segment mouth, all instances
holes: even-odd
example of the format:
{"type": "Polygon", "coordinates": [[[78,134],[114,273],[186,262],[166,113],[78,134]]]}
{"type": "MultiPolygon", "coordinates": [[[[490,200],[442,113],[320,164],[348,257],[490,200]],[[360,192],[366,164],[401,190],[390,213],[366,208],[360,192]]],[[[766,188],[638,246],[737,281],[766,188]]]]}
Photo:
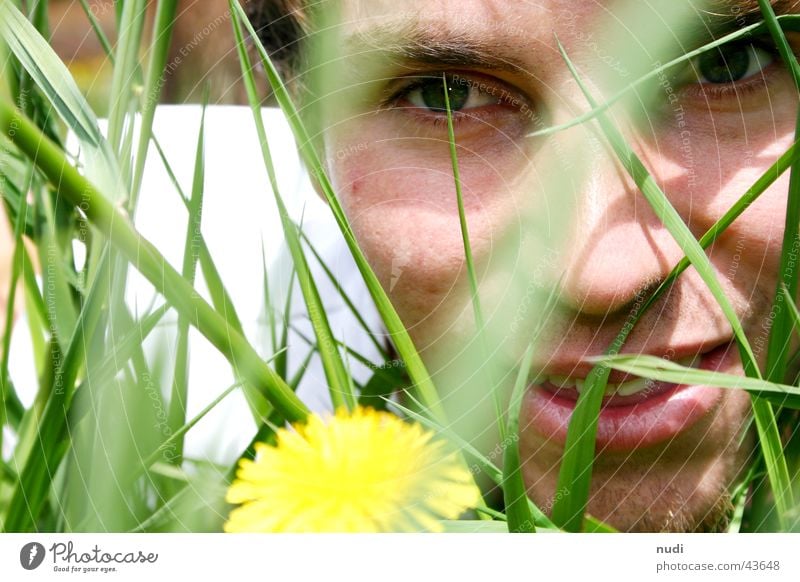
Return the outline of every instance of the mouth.
{"type": "MultiPolygon", "coordinates": [[[[720,403],[725,389],[711,386],[668,383],[612,372],[606,388],[598,420],[596,445],[598,450],[615,451],[627,451],[659,444],[677,437],[701,420],[712,415],[720,403]]],[[[561,446],[565,444],[569,421],[580,393],[585,390],[585,377],[571,377],[555,375],[542,375],[532,379],[525,397],[521,430],[529,430],[561,446]]],[[[728,369],[735,366],[737,355],[730,342],[701,354],[673,360],[685,366],[706,370],[728,369]]]]}

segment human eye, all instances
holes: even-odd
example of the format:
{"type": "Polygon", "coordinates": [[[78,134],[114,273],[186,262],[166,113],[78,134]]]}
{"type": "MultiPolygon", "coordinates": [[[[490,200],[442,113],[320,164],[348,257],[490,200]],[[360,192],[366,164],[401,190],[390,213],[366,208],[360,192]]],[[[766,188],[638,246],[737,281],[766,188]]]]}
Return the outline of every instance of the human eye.
{"type": "Polygon", "coordinates": [[[780,69],[780,58],[774,45],[767,39],[752,39],[727,43],[703,53],[690,61],[690,70],[686,75],[683,90],[684,96],[700,98],[705,101],[731,98],[738,101],[747,96],[767,89],[780,69]]]}
{"type": "Polygon", "coordinates": [[[764,70],[776,60],[773,52],[762,46],[752,43],[738,43],[725,45],[705,53],[696,58],[696,68],[699,82],[706,84],[726,84],[739,82],[761,74],[764,70]]]}
{"type": "Polygon", "coordinates": [[[536,118],[530,101],[524,93],[510,84],[490,76],[474,73],[446,72],[434,72],[402,78],[385,105],[397,113],[408,117],[422,126],[445,127],[447,122],[447,103],[444,89],[446,84],[449,104],[454,125],[463,127],[468,125],[500,128],[512,122],[523,126],[536,118]]]}
{"type": "Polygon", "coordinates": [[[446,81],[451,112],[460,112],[488,106],[500,104],[501,102],[497,88],[487,83],[482,83],[459,76],[452,75],[441,77],[428,77],[421,79],[400,94],[411,107],[424,109],[433,114],[445,113],[447,108],[444,87],[446,81]]]}

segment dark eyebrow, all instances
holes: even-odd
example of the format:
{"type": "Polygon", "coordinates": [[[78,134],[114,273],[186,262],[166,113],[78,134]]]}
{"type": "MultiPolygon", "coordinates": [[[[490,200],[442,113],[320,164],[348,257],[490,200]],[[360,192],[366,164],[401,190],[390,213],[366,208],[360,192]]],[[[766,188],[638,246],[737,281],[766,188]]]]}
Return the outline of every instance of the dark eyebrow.
{"type": "MultiPolygon", "coordinates": [[[[358,59],[371,59],[391,62],[400,67],[424,65],[435,67],[461,68],[519,73],[527,70],[530,64],[519,58],[519,44],[513,36],[525,33],[519,25],[478,26],[474,23],[454,21],[427,22],[418,18],[400,19],[363,25],[345,37],[343,45],[346,53],[358,59]]],[[[697,24],[684,32],[690,37],[707,42],[747,25],[760,21],[762,17],[757,0],[711,0],[709,7],[702,12],[697,24]]],[[[800,12],[800,0],[776,0],[771,3],[777,15],[800,12]]]]}
{"type": "Polygon", "coordinates": [[[515,56],[514,44],[498,35],[486,37],[484,29],[450,29],[444,21],[441,26],[422,24],[417,21],[406,21],[380,25],[356,31],[345,39],[344,46],[348,54],[389,60],[399,65],[423,65],[510,71],[515,72],[526,69],[526,63],[515,56]]]}
{"type": "MultiPolygon", "coordinates": [[[[704,35],[710,34],[715,37],[719,37],[743,27],[762,21],[762,14],[757,0],[719,0],[711,2],[711,6],[704,11],[706,18],[704,35]]],[[[775,0],[771,2],[773,9],[777,16],[796,13],[800,7],[800,0],[775,0]]]]}

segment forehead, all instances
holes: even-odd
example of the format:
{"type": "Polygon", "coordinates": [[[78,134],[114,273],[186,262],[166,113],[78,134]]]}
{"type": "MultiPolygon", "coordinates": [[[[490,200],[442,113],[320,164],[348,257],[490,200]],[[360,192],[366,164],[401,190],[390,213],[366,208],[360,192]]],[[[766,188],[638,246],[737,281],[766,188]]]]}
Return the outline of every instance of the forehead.
{"type": "MultiPolygon", "coordinates": [[[[636,73],[700,40],[721,36],[760,19],[758,0],[342,0],[334,4],[339,7],[336,30],[345,53],[352,57],[353,70],[366,69],[365,60],[382,57],[386,62],[472,68],[488,70],[526,71],[533,76],[548,77],[563,65],[557,46],[559,41],[578,64],[585,64],[602,57],[620,63],[625,70],[636,73]]],[[[777,14],[796,12],[800,0],[779,0],[771,2],[777,14]]],[[[375,60],[371,67],[381,69],[375,60]]]]}
{"type": "MultiPolygon", "coordinates": [[[[374,18],[391,15],[413,17],[431,16],[456,18],[466,13],[496,19],[535,14],[551,14],[566,10],[576,13],[589,13],[599,10],[612,12],[634,4],[648,4],[656,9],[683,2],[711,14],[736,16],[740,14],[759,10],[759,0],[558,0],[342,0],[341,5],[345,14],[352,18],[374,18]]],[[[795,5],[800,4],[797,0],[771,0],[771,4],[778,14],[792,10],[795,5]]]]}
{"type": "MultiPolygon", "coordinates": [[[[759,11],[759,0],[342,0],[341,16],[344,28],[354,32],[368,32],[373,28],[385,33],[394,29],[397,36],[422,28],[436,29],[439,34],[457,34],[469,31],[472,35],[495,36],[552,33],[558,25],[570,21],[591,21],[620,22],[621,26],[655,25],[660,15],[682,11],[696,17],[698,25],[709,28],[735,21],[744,23],[749,16],[756,16],[759,11]]],[[[777,14],[797,12],[800,0],[771,0],[777,14]]]]}

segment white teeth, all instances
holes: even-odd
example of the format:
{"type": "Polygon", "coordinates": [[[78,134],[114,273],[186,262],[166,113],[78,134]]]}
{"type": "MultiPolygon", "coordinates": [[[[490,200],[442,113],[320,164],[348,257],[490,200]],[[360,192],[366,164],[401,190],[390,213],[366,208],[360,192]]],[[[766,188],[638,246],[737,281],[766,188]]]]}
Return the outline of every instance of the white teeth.
{"type": "Polygon", "coordinates": [[[644,378],[640,378],[620,384],[617,390],[617,394],[621,396],[629,396],[645,390],[649,388],[651,384],[651,380],[644,378]]]}
{"type": "MultiPolygon", "coordinates": [[[[650,379],[644,378],[636,378],[636,379],[621,383],[622,384],[607,383],[604,394],[607,396],[617,395],[622,396],[630,396],[651,389],[655,382],[650,379]]],[[[541,384],[547,382],[559,388],[568,389],[575,389],[579,394],[584,392],[586,388],[586,380],[583,378],[574,378],[566,376],[556,375],[539,375],[532,382],[535,384],[541,384]]],[[[702,356],[698,354],[694,356],[690,356],[674,360],[674,362],[685,367],[699,368],[702,356]]]]}
{"type": "Polygon", "coordinates": [[[575,386],[575,380],[571,378],[566,376],[551,375],[547,377],[549,382],[560,388],[569,388],[575,386]]]}

